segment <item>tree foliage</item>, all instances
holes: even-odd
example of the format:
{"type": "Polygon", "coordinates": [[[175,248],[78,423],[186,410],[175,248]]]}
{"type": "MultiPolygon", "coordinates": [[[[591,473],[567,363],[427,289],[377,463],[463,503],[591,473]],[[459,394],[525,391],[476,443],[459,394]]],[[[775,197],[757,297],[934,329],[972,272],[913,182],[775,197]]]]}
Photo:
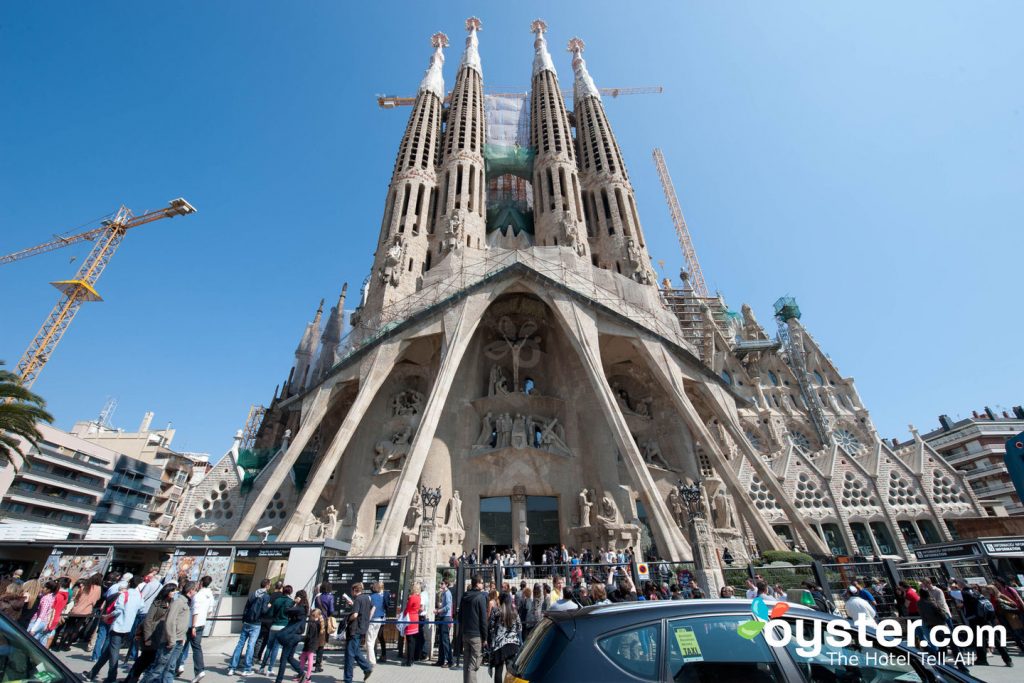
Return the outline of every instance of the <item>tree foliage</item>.
{"type": "MultiPolygon", "coordinates": [[[[0,460],[14,462],[12,455],[17,452],[27,464],[30,456],[22,449],[23,443],[19,437],[35,446],[42,437],[37,426],[40,422],[52,422],[53,418],[45,409],[45,400],[22,385],[21,379],[15,374],[5,369],[0,369],[0,460]]],[[[5,364],[0,361],[0,368],[5,364]]]]}

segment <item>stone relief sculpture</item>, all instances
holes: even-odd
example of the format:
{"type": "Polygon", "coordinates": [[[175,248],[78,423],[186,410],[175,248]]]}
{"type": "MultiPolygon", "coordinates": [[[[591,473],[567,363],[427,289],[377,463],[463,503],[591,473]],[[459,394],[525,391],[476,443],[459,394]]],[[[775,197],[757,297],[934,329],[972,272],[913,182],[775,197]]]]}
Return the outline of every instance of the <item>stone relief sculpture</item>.
{"type": "Polygon", "coordinates": [[[391,406],[392,416],[414,416],[419,414],[422,410],[424,399],[424,395],[420,392],[413,389],[407,389],[396,394],[392,397],[391,406]]]}
{"type": "Polygon", "coordinates": [[[519,449],[526,448],[528,444],[527,437],[527,433],[526,418],[521,414],[516,414],[512,424],[511,441],[511,447],[519,449]]]}
{"type": "Polygon", "coordinates": [[[419,527],[423,514],[421,497],[418,487],[414,492],[410,505],[409,513],[407,518],[410,523],[403,528],[403,533],[407,535],[416,535],[419,531],[419,527]]]}
{"type": "Polygon", "coordinates": [[[731,502],[725,491],[724,486],[721,486],[715,494],[712,503],[712,517],[715,527],[720,528],[736,528],[731,502]]]}
{"type": "Polygon", "coordinates": [[[412,428],[406,425],[388,440],[380,440],[375,446],[375,455],[373,460],[374,468],[374,474],[382,474],[401,470],[406,456],[411,446],[412,428]]]}
{"type": "Polygon", "coordinates": [[[580,256],[586,255],[586,245],[585,241],[580,239],[580,235],[578,227],[568,211],[563,211],[562,215],[559,221],[564,237],[566,246],[570,247],[580,256]]]}
{"type": "Polygon", "coordinates": [[[572,454],[565,440],[564,430],[556,417],[549,420],[534,417],[532,419],[539,429],[539,444],[534,444],[542,449],[554,452],[559,452],[566,455],[572,454]]]}
{"type": "Polygon", "coordinates": [[[537,323],[531,319],[526,319],[517,329],[510,317],[504,316],[498,321],[498,329],[502,336],[501,340],[491,342],[484,350],[486,356],[493,360],[501,360],[506,357],[510,357],[512,362],[513,382],[513,391],[521,390],[519,374],[521,368],[533,367],[540,359],[540,336],[533,336],[538,328],[537,323]]]}
{"type": "Polygon", "coordinates": [[[660,446],[654,438],[650,438],[643,442],[641,449],[643,457],[646,463],[651,466],[667,470],[672,469],[664,458],[660,446]]]}
{"type": "Polygon", "coordinates": [[[322,525],[321,521],[314,513],[310,512],[303,527],[302,537],[306,540],[316,540],[321,537],[322,529],[322,525]]]}
{"type": "Polygon", "coordinates": [[[382,283],[393,286],[397,286],[402,272],[402,265],[404,258],[406,247],[403,236],[399,234],[394,236],[387,250],[385,259],[379,272],[382,283]]]}
{"type": "Polygon", "coordinates": [[[564,428],[558,418],[548,418],[536,415],[503,413],[495,415],[488,411],[481,419],[480,430],[472,449],[477,452],[496,449],[511,448],[521,449],[532,448],[571,457],[573,454],[566,441],[564,428]]]}
{"type": "Polygon", "coordinates": [[[617,380],[611,380],[610,386],[622,411],[626,414],[631,414],[650,419],[653,401],[653,397],[648,397],[640,399],[635,402],[631,401],[629,393],[617,380]]]}
{"type": "Polygon", "coordinates": [[[579,524],[580,527],[590,527],[590,515],[593,502],[590,500],[588,488],[583,488],[579,494],[579,515],[580,519],[579,524]]]}
{"type": "Polygon", "coordinates": [[[496,420],[497,442],[496,448],[506,448],[511,446],[511,436],[513,428],[513,421],[511,416],[507,412],[497,416],[496,420]]]}
{"type": "Polygon", "coordinates": [[[503,368],[500,365],[496,364],[492,366],[489,377],[488,396],[506,396],[512,392],[508,379],[503,368]]]}
{"type": "Polygon", "coordinates": [[[610,496],[604,495],[601,500],[600,511],[597,517],[599,521],[607,525],[614,525],[618,523],[618,515],[610,496]]]}

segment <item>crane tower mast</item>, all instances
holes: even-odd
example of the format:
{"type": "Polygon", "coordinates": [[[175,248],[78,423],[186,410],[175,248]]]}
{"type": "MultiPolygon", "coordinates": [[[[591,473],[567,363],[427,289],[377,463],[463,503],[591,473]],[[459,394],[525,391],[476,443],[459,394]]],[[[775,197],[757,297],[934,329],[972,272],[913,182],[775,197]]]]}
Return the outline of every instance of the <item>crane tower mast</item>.
{"type": "Polygon", "coordinates": [[[691,239],[690,234],[662,153],[659,148],[654,148],[653,157],[662,186],[669,208],[672,220],[684,255],[685,265],[695,296],[708,299],[709,295],[702,271],[691,239]]]}

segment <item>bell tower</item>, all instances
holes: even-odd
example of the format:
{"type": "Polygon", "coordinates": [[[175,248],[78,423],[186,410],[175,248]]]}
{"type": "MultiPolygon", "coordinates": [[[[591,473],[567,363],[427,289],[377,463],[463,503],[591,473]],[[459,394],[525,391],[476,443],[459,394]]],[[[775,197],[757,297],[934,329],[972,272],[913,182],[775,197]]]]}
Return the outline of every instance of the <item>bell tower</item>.
{"type": "Polygon", "coordinates": [[[571,127],[558,79],[544,36],[548,25],[538,18],[530,27],[536,35],[534,44],[535,52],[532,69],[530,136],[532,146],[536,151],[533,175],[535,242],[536,246],[573,246],[581,257],[587,254],[586,232],[571,127]]]}
{"type": "Polygon", "coordinates": [[[418,290],[428,263],[428,232],[431,226],[432,206],[436,196],[437,178],[436,168],[439,161],[444,85],[442,71],[444,58],[442,49],[448,45],[447,35],[436,32],[430,39],[434,49],[429,66],[423,78],[399,149],[387,195],[385,210],[366,299],[358,318],[360,326],[376,327],[384,310],[396,302],[401,301],[418,290]]]}

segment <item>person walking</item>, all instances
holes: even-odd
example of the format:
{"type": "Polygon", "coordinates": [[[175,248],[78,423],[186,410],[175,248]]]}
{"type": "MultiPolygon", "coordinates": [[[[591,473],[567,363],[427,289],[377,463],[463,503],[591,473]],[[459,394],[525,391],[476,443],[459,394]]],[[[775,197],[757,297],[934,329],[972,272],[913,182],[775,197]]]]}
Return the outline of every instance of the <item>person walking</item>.
{"type": "Polygon", "coordinates": [[[154,598],[150,607],[136,635],[136,639],[138,643],[137,655],[124,683],[137,683],[142,675],[156,659],[158,651],[166,645],[166,618],[173,597],[177,590],[177,584],[170,583],[165,585],[161,584],[161,590],[154,598]]]}
{"type": "Polygon", "coordinates": [[[141,582],[137,586],[142,602],[140,609],[131,631],[129,648],[125,658],[125,663],[136,658],[138,653],[137,647],[138,639],[134,637],[141,625],[147,617],[154,600],[161,590],[163,584],[159,577],[159,567],[153,565],[143,577],[141,582]]]}
{"type": "Polygon", "coordinates": [[[499,599],[499,607],[491,612],[488,632],[491,645],[491,656],[488,670],[493,669],[494,683],[501,683],[504,679],[503,673],[504,663],[513,660],[518,653],[522,642],[522,624],[514,607],[511,595],[506,592],[502,592],[499,599]]]}
{"type": "Polygon", "coordinates": [[[315,661],[314,672],[323,672],[323,655],[327,640],[332,633],[327,632],[327,623],[328,617],[333,617],[335,610],[335,597],[333,593],[333,585],[328,581],[323,581],[320,586],[319,591],[314,600],[313,606],[322,612],[325,625],[322,631],[323,639],[324,643],[317,647],[315,654],[315,661]]]}
{"type": "Polygon", "coordinates": [[[50,580],[43,584],[37,608],[28,626],[28,633],[45,647],[48,636],[49,625],[54,613],[54,606],[58,585],[56,581],[50,580]]]}
{"type": "Polygon", "coordinates": [[[488,641],[487,595],[483,592],[484,580],[480,574],[475,574],[472,579],[471,587],[462,597],[459,608],[459,619],[463,648],[463,682],[476,681],[482,657],[482,652],[488,641]]]}
{"type": "Polygon", "coordinates": [[[243,676],[252,675],[253,655],[256,641],[260,633],[262,618],[268,604],[269,596],[267,589],[270,584],[269,579],[263,579],[259,588],[250,595],[243,610],[242,619],[242,630],[229,663],[227,675],[232,677],[239,667],[240,661],[244,651],[244,665],[243,676]]]}
{"type": "Polygon", "coordinates": [[[275,683],[283,683],[284,674],[288,665],[296,669],[300,677],[303,676],[301,668],[294,657],[295,650],[304,637],[306,628],[309,609],[309,603],[307,595],[303,589],[296,593],[295,603],[285,612],[288,622],[284,628],[277,632],[277,639],[281,647],[281,656],[275,683]]]}
{"type": "Polygon", "coordinates": [[[272,613],[272,606],[276,599],[284,595],[283,590],[284,585],[283,581],[279,580],[274,584],[273,592],[269,593],[267,603],[262,617],[260,621],[260,631],[256,643],[254,655],[255,661],[262,662],[266,647],[269,641],[271,628],[274,621],[274,617],[272,613]]]}
{"type": "Polygon", "coordinates": [[[292,586],[286,585],[279,596],[271,603],[270,608],[272,621],[264,656],[258,673],[268,676],[274,665],[280,645],[278,641],[278,635],[288,624],[287,610],[291,608],[295,602],[292,598],[292,586]]]}
{"type": "MultiPolygon", "coordinates": [[[[980,593],[972,584],[966,584],[961,591],[966,624],[974,630],[975,643],[980,643],[982,639],[981,628],[995,626],[997,622],[995,608],[991,601],[980,593]]],[[[976,665],[988,666],[988,647],[975,645],[976,665]]],[[[1007,667],[1013,667],[1013,662],[1005,646],[1006,645],[996,645],[995,649],[1007,667]]]]}
{"type": "Polygon", "coordinates": [[[98,572],[81,581],[80,581],[75,592],[75,601],[67,616],[65,625],[55,642],[53,647],[54,651],[69,651],[71,646],[83,637],[102,594],[102,577],[98,572]]]}
{"type": "Polygon", "coordinates": [[[303,648],[301,660],[296,661],[293,655],[289,658],[289,662],[299,673],[301,679],[299,683],[309,683],[311,676],[314,671],[314,662],[318,653],[322,653],[327,637],[327,620],[324,614],[320,609],[314,608],[309,615],[303,639],[303,648]]]}
{"type": "MultiPolygon", "coordinates": [[[[370,598],[374,608],[373,614],[366,638],[367,646],[367,657],[372,667],[376,665],[376,643],[382,627],[386,622],[389,606],[386,600],[386,595],[381,582],[372,583],[370,598]]],[[[381,648],[381,663],[386,662],[386,644],[383,638],[380,638],[381,648]]]]}
{"type": "Polygon", "coordinates": [[[434,666],[445,667],[454,667],[454,660],[452,654],[450,630],[453,618],[453,606],[452,597],[449,587],[448,580],[443,580],[439,586],[440,600],[440,605],[435,611],[435,620],[439,622],[437,626],[439,633],[439,648],[438,661],[434,666]]]}
{"type": "Polygon", "coordinates": [[[156,658],[143,678],[142,683],[173,683],[179,662],[184,649],[191,623],[191,601],[199,587],[195,582],[185,581],[170,602],[164,622],[164,644],[156,649],[156,658]]]}
{"type": "Polygon", "coordinates": [[[191,683],[198,683],[206,676],[204,654],[202,648],[202,641],[205,628],[214,605],[214,597],[211,589],[212,577],[204,576],[200,579],[199,587],[191,601],[191,627],[188,632],[186,642],[178,666],[177,673],[181,674],[184,670],[184,664],[188,649],[191,648],[193,661],[194,675],[191,683]]]}
{"type": "Polygon", "coordinates": [[[95,681],[104,664],[108,665],[106,683],[112,683],[116,680],[120,649],[126,643],[141,601],[133,578],[126,587],[117,594],[110,610],[104,617],[104,621],[108,622],[110,626],[105,651],[89,672],[83,676],[90,681],[95,681]]]}
{"type": "Polygon", "coordinates": [[[373,672],[373,667],[362,652],[362,642],[368,631],[374,608],[373,603],[368,595],[363,592],[365,586],[360,582],[356,582],[350,587],[354,600],[346,625],[346,646],[344,670],[344,683],[352,683],[355,664],[363,670],[364,676],[363,681],[367,680],[373,672]]]}
{"type": "Polygon", "coordinates": [[[421,583],[415,580],[410,589],[410,593],[402,616],[405,622],[404,635],[404,648],[405,660],[402,666],[411,667],[413,661],[418,661],[419,655],[416,651],[417,635],[419,634],[421,601],[421,583]]]}

